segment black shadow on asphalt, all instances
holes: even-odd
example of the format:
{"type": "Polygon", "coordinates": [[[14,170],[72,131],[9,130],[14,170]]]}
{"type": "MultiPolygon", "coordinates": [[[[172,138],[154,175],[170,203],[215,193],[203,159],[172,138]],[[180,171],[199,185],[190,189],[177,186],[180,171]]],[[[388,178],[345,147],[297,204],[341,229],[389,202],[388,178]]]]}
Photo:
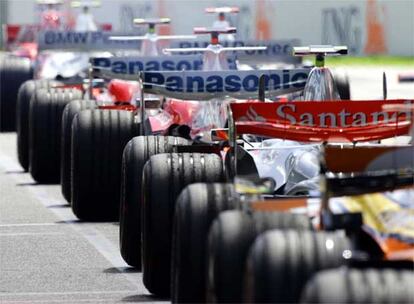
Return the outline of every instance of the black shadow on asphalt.
{"type": "Polygon", "coordinates": [[[46,208],[68,208],[71,206],[68,204],[57,204],[55,205],[51,205],[46,208]]]}
{"type": "Polygon", "coordinates": [[[26,171],[22,170],[12,170],[10,171],[5,171],[5,174],[23,174],[27,173],[26,171]]]}
{"type": "Polygon", "coordinates": [[[62,221],[57,221],[54,223],[59,224],[80,224],[87,223],[89,222],[84,222],[80,220],[60,220],[62,221]]]}
{"type": "Polygon", "coordinates": [[[73,219],[75,220],[64,220],[54,222],[57,224],[113,224],[113,222],[101,221],[85,221],[77,219],[73,219]]]}
{"type": "Polygon", "coordinates": [[[40,186],[44,184],[40,184],[36,182],[24,182],[22,183],[18,183],[15,185],[20,187],[21,185],[22,187],[25,186],[40,186]]]}
{"type": "Polygon", "coordinates": [[[113,274],[120,273],[140,273],[141,271],[132,267],[118,267],[120,268],[115,267],[111,267],[106,269],[102,272],[107,273],[115,273],[113,274]]]}
{"type": "Polygon", "coordinates": [[[167,301],[170,299],[168,298],[164,298],[158,297],[151,295],[133,295],[125,297],[122,300],[122,302],[146,302],[163,301],[167,301]]]}
{"type": "Polygon", "coordinates": [[[55,183],[45,183],[29,182],[25,182],[21,183],[17,183],[16,186],[49,186],[58,185],[55,183]]]}

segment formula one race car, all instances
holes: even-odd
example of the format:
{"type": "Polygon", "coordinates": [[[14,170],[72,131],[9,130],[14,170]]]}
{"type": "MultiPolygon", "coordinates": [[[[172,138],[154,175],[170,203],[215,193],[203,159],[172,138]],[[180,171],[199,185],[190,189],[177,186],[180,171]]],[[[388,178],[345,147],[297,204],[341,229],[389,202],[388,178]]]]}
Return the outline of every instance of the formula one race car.
{"type": "MultiPolygon", "coordinates": [[[[386,128],[388,133],[380,134],[374,129],[380,124],[387,125],[388,121],[384,121],[385,114],[380,114],[371,107],[376,103],[348,101],[347,106],[354,109],[358,108],[354,114],[345,113],[344,123],[341,119],[344,102],[332,101],[338,98],[333,79],[327,68],[317,66],[311,73],[303,95],[330,101],[295,101],[284,103],[231,103],[232,109],[243,108],[238,114],[242,119],[245,129],[239,129],[243,133],[255,133],[255,124],[263,133],[259,138],[243,137],[244,149],[239,145],[229,146],[234,155],[227,153],[222,159],[214,154],[204,154],[213,152],[222,156],[228,149],[223,149],[223,143],[214,145],[173,146],[175,153],[156,155],[151,157],[144,167],[142,186],[143,209],[142,214],[143,265],[144,283],[150,291],[159,294],[169,294],[170,281],[167,274],[171,272],[173,301],[201,301],[203,297],[204,276],[200,275],[200,280],[192,275],[195,265],[198,265],[196,272],[203,273],[204,255],[201,251],[207,235],[208,223],[221,208],[232,208],[233,200],[226,200],[232,192],[231,187],[208,186],[200,199],[200,188],[194,188],[195,194],[184,196],[182,219],[176,220],[190,226],[173,227],[173,211],[176,197],[186,185],[207,180],[218,182],[232,179],[236,174],[251,175],[250,180],[258,182],[258,169],[270,182],[271,193],[276,195],[307,194],[316,188],[317,183],[307,180],[317,177],[318,170],[313,163],[315,159],[314,147],[285,143],[285,147],[278,141],[263,141],[263,136],[285,138],[289,135],[296,140],[322,142],[333,136],[353,141],[370,140],[406,133],[409,126],[405,121],[391,124],[386,128]],[[325,106],[329,109],[334,106],[338,109],[331,113],[316,113],[312,116],[312,111],[324,111],[325,106]],[[364,106],[376,112],[362,118],[364,106]],[[274,122],[265,124],[262,120],[278,114],[274,122]],[[275,168],[280,173],[269,176],[267,167],[275,168]],[[202,199],[218,200],[217,205],[211,205],[202,199]],[[290,178],[281,179],[276,183],[277,175],[283,175],[290,178]],[[357,126],[369,122],[369,127],[361,129],[357,126]],[[188,260],[192,261],[191,271],[185,266],[188,260]],[[251,151],[263,150],[261,154],[248,152],[249,147],[251,151]],[[238,166],[232,165],[232,159],[238,159],[238,166]],[[323,81],[323,86],[315,86],[319,82],[323,81]],[[160,186],[165,192],[156,191],[160,186]],[[352,120],[357,124],[352,129],[352,120]],[[194,198],[194,204],[187,200],[194,198]],[[155,217],[163,221],[154,221],[155,217]],[[313,126],[314,122],[321,127],[313,126]],[[336,122],[343,124],[338,127],[336,122]],[[288,189],[288,179],[291,183],[288,189]],[[172,260],[173,270],[170,270],[172,260]],[[262,107],[267,110],[258,110],[262,107]],[[284,152],[289,149],[290,153],[284,152]]],[[[343,52],[343,48],[312,47],[311,52],[323,54],[343,52]]],[[[178,89],[186,91],[185,79],[192,74],[187,72],[184,77],[182,86],[170,86],[171,94],[175,94],[178,89]]],[[[162,84],[155,87],[148,86],[150,90],[166,91],[162,84]]],[[[265,86],[271,85],[263,77],[265,86]]],[[[215,130],[217,135],[225,130],[215,130]]],[[[287,83],[280,87],[288,88],[287,83]]],[[[163,72],[164,78],[169,72],[163,72]]],[[[126,212],[132,212],[130,207],[126,212]]]]}
{"type": "MultiPolygon", "coordinates": [[[[39,25],[6,25],[7,40],[6,47],[9,52],[4,59],[4,64],[10,67],[16,62],[29,65],[31,72],[29,78],[35,78],[35,80],[28,80],[21,85],[20,81],[8,82],[14,79],[13,72],[8,72],[10,68],[0,69],[2,73],[6,73],[5,77],[1,77],[2,89],[7,87],[7,93],[13,92],[17,93],[17,99],[6,98],[2,97],[1,101],[4,105],[4,109],[9,108],[11,112],[7,115],[7,119],[11,119],[16,126],[17,134],[17,148],[19,161],[24,170],[29,170],[29,117],[30,101],[36,90],[41,89],[49,90],[52,86],[72,83],[83,69],[88,67],[87,55],[79,53],[80,44],[74,40],[85,40],[88,34],[81,32],[74,32],[69,29],[74,25],[70,24],[68,15],[54,9],[59,1],[38,1],[42,5],[47,5],[47,9],[41,13],[39,25]],[[16,85],[16,91],[8,89],[16,85]],[[56,41],[58,36],[59,43],[56,41]]],[[[54,98],[70,100],[68,96],[62,97],[59,92],[54,98]]],[[[94,36],[106,35],[102,32],[94,32],[94,36]]],[[[91,5],[96,2],[84,3],[83,6],[91,5]]],[[[110,29],[109,25],[101,26],[106,30],[110,29]]],[[[88,51],[93,51],[90,46],[88,51]]]]}
{"type": "MultiPolygon", "coordinates": [[[[302,152],[301,156],[289,161],[288,180],[296,182],[296,192],[294,196],[275,193],[275,183],[273,177],[268,181],[267,175],[248,174],[246,177],[239,173],[233,185],[193,185],[183,192],[177,202],[175,223],[177,234],[174,239],[175,257],[171,260],[177,261],[173,272],[179,273],[177,277],[176,301],[185,301],[197,296],[212,301],[225,301],[238,302],[243,300],[243,275],[249,248],[259,234],[271,229],[281,229],[308,230],[313,226],[308,218],[317,218],[319,213],[319,193],[325,191],[320,185],[321,178],[312,172],[319,172],[318,157],[312,159],[302,152]],[[192,257],[195,261],[208,261],[208,270],[201,282],[206,282],[207,290],[198,294],[186,291],[194,281],[190,282],[188,269],[181,259],[190,258],[182,249],[191,247],[192,257]],[[200,252],[196,253],[194,244],[206,239],[208,228],[211,223],[207,256],[200,252]],[[207,190],[220,192],[224,189],[233,197],[224,205],[220,196],[206,196],[207,190]],[[200,228],[188,235],[186,228],[194,222],[199,223],[200,228]],[[221,210],[240,209],[222,214],[213,222],[214,218],[221,210]],[[215,210],[206,217],[201,210],[215,210]],[[294,213],[279,213],[290,209],[294,213]],[[314,198],[303,197],[304,193],[314,198]],[[317,189],[309,184],[318,185],[317,189]],[[259,177],[266,179],[260,182],[259,177]]],[[[338,176],[345,176],[347,172],[355,172],[355,187],[360,184],[362,192],[367,188],[357,178],[357,172],[389,170],[398,164],[398,169],[413,166],[412,147],[406,145],[397,147],[371,144],[356,144],[357,141],[371,140],[406,134],[413,125],[408,111],[388,113],[393,116],[399,116],[400,120],[392,121],[387,120],[367,122],[364,126],[332,127],[319,127],[309,128],[296,126],[279,120],[273,113],[277,112],[277,106],[271,104],[251,105],[266,121],[244,121],[243,118],[248,108],[241,110],[243,105],[233,104],[232,108],[237,131],[278,137],[282,134],[288,139],[297,139],[299,135],[302,141],[321,140],[330,144],[322,147],[321,152],[327,159],[330,171],[338,172],[338,176]],[[376,151],[383,153],[394,149],[401,150],[398,163],[393,158],[383,156],[372,162],[376,151]],[[351,140],[355,144],[332,144],[351,140]]],[[[286,266],[273,274],[281,275],[280,294],[270,300],[271,290],[277,295],[279,287],[271,283],[266,294],[256,281],[249,288],[257,287],[257,297],[245,290],[248,302],[297,302],[300,294],[299,286],[302,279],[309,278],[308,274],[299,275],[305,267],[311,271],[339,265],[338,251],[348,242],[331,235],[323,236],[315,236],[317,242],[324,242],[323,238],[332,238],[336,249],[326,252],[319,245],[304,243],[309,249],[292,249],[295,253],[300,252],[304,255],[314,251],[316,255],[326,254],[325,260],[309,260],[311,256],[303,257],[303,261],[310,264],[302,265],[296,270],[290,269],[285,258],[277,259],[286,266]],[[291,270],[293,279],[288,279],[291,270]]],[[[363,113],[368,117],[379,113],[386,114],[381,108],[387,104],[405,104],[410,101],[395,100],[395,101],[351,101],[344,107],[351,113],[363,113]]],[[[313,114],[335,113],[338,118],[343,105],[325,101],[322,109],[316,109],[316,102],[296,103],[296,112],[291,114],[296,117],[310,112],[304,108],[299,110],[301,106],[313,106],[313,114]],[[332,106],[337,107],[338,111],[332,111],[332,106]]],[[[272,149],[276,163],[279,156],[283,156],[283,147],[276,147],[272,149]]],[[[347,224],[352,220],[345,218],[332,218],[330,223],[347,224]]],[[[337,213],[346,209],[332,203],[329,210],[337,213]]],[[[343,188],[337,186],[336,192],[343,191],[342,195],[350,194],[343,183],[343,188]]],[[[305,242],[309,242],[314,236],[307,236],[305,242]]],[[[259,153],[265,155],[271,151],[265,150],[259,153]]],[[[375,174],[370,174],[374,186],[375,174]]],[[[269,163],[269,158],[264,158],[262,162],[269,163]]],[[[265,266],[260,270],[262,275],[267,267],[265,266]]],[[[261,282],[267,282],[267,279],[257,278],[261,282]]],[[[248,150],[261,149],[244,147],[248,150]]],[[[355,204],[349,203],[352,208],[356,208],[355,204]]],[[[260,160],[255,157],[255,165],[260,160]]],[[[317,220],[312,220],[312,224],[317,224],[317,220]]],[[[286,253],[277,251],[280,256],[286,253]]],[[[370,183],[368,177],[365,182],[370,183]]]]}
{"type": "Polygon", "coordinates": [[[29,169],[34,179],[39,182],[59,182],[61,116],[65,105],[71,101],[81,99],[86,91],[84,85],[89,84],[82,79],[88,75],[89,65],[89,57],[94,55],[110,57],[110,51],[114,52],[127,49],[136,49],[140,45],[136,42],[120,43],[109,40],[111,33],[99,32],[45,31],[39,34],[39,46],[40,54],[37,61],[36,70],[37,79],[25,82],[20,88],[17,103],[17,145],[19,161],[24,169],[29,169]],[[45,130],[50,130],[50,133],[45,133],[45,130]]]}
{"type": "MultiPolygon", "coordinates": [[[[308,229],[310,224],[308,220],[295,214],[281,215],[257,215],[257,229],[253,219],[244,220],[248,215],[235,215],[240,221],[227,219],[214,233],[210,238],[212,244],[211,257],[207,258],[204,248],[210,226],[216,216],[222,211],[232,209],[244,209],[243,201],[259,196],[263,199],[274,199],[273,203],[282,209],[290,206],[275,200],[289,197],[292,208],[297,206],[298,199],[304,196],[315,195],[319,190],[319,146],[287,142],[283,147],[278,140],[268,139],[256,147],[254,142],[235,149],[237,164],[232,166],[227,164],[226,171],[231,172],[235,167],[237,178],[233,184],[199,184],[191,185],[182,192],[177,200],[174,221],[172,247],[172,294],[174,302],[201,301],[207,300],[241,302],[242,277],[244,261],[243,254],[247,254],[247,250],[251,243],[240,243],[239,239],[248,239],[253,241],[253,237],[263,229],[282,228],[308,229]],[[207,276],[205,261],[212,261],[207,276]],[[195,277],[191,275],[195,268],[202,275],[195,277]],[[190,269],[185,261],[190,261],[192,266],[190,269]],[[240,198],[238,192],[244,193],[244,198],[240,198]],[[232,259],[232,266],[228,266],[232,259]],[[206,284],[207,279],[211,280],[206,284]]],[[[304,142],[314,141],[339,142],[341,138],[356,142],[390,137],[407,133],[409,126],[403,117],[405,113],[401,113],[402,121],[390,124],[375,122],[376,130],[369,124],[358,132],[356,127],[338,127],[334,128],[320,127],[307,128],[294,125],[289,119],[297,119],[302,115],[317,117],[325,113],[335,113],[336,118],[340,118],[340,111],[345,107],[352,113],[363,113],[368,116],[377,113],[384,113],[380,107],[385,104],[399,104],[404,101],[359,102],[290,102],[283,104],[257,103],[235,104],[231,105],[237,131],[240,136],[245,132],[270,137],[284,138],[304,142]],[[245,120],[252,108],[257,114],[256,119],[245,120]],[[280,120],[274,113],[289,113],[290,117],[280,120]],[[291,112],[292,105],[296,111],[291,112]]],[[[269,201],[263,201],[264,211],[269,201]]],[[[376,148],[372,144],[367,148],[376,148]]]]}
{"type": "MultiPolygon", "coordinates": [[[[38,0],[37,3],[41,10],[38,24],[24,25],[8,24],[4,25],[4,43],[7,53],[1,60],[0,65],[1,96],[0,101],[0,130],[4,130],[13,131],[20,126],[14,126],[19,123],[19,112],[16,118],[17,96],[20,85],[24,82],[33,78],[53,78],[57,75],[64,77],[73,70],[68,66],[73,64],[79,58],[68,57],[67,53],[64,55],[55,53],[46,55],[40,53],[38,46],[39,33],[46,31],[69,31],[76,25],[73,21],[71,15],[61,11],[58,7],[64,3],[59,0],[38,0]],[[48,66],[47,69],[41,69],[40,66],[48,66]],[[46,71],[50,72],[46,75],[42,72],[46,71]],[[49,74],[53,71],[53,75],[49,74]]],[[[89,3],[83,3],[82,7],[96,6],[98,2],[94,1],[89,3]]],[[[107,24],[102,24],[100,28],[107,30],[112,27],[107,24]]],[[[23,168],[27,169],[26,164],[23,168]]],[[[47,82],[40,82],[44,84],[47,82]]]]}
{"type": "MultiPolygon", "coordinates": [[[[121,207],[121,253],[128,263],[135,266],[139,264],[139,246],[140,232],[139,217],[143,222],[143,229],[142,234],[144,283],[150,291],[159,294],[169,294],[170,281],[167,274],[170,270],[169,245],[161,250],[160,244],[171,244],[172,213],[168,211],[174,208],[176,198],[182,189],[188,184],[207,180],[212,181],[224,181],[225,175],[230,174],[229,166],[222,166],[222,160],[211,152],[221,155],[222,145],[214,142],[193,141],[191,145],[174,144],[174,138],[150,137],[135,138],[127,147],[124,159],[131,164],[122,170],[132,176],[136,176],[129,184],[124,183],[122,190],[129,195],[134,193],[135,200],[125,202],[129,204],[121,207]],[[155,155],[151,156],[153,150],[157,154],[159,146],[168,147],[168,151],[175,152],[190,152],[155,155]],[[153,215],[164,219],[157,222],[157,227],[154,226],[153,215]],[[166,189],[165,196],[160,192],[154,192],[159,187],[166,189]],[[142,206],[136,204],[143,197],[142,206]],[[158,240],[155,239],[153,233],[156,233],[158,240]],[[142,207],[144,211],[140,217],[142,207]]],[[[194,77],[204,74],[197,72],[144,72],[144,87],[147,92],[158,93],[183,99],[208,98],[208,96],[238,96],[238,98],[253,98],[258,95],[259,81],[262,87],[262,92],[269,91],[268,96],[276,97],[278,95],[301,90],[307,77],[303,74],[304,70],[269,70],[260,70],[256,71],[245,71],[231,72],[235,76],[217,72],[204,73],[206,77],[197,77],[197,92],[192,84],[194,77]]],[[[326,94],[330,99],[339,98],[333,83],[333,77],[325,71],[327,86],[323,85],[326,94]]],[[[322,67],[314,71],[314,77],[321,77],[322,67]]],[[[313,81],[311,87],[315,92],[316,88],[313,81]]],[[[247,161],[242,163],[252,164],[247,161]]]]}
{"type": "MultiPolygon", "coordinates": [[[[328,170],[322,177],[325,189],[321,194],[320,211],[313,217],[313,221],[320,223],[311,231],[300,231],[291,226],[289,231],[279,227],[260,234],[252,244],[246,263],[244,294],[246,302],[262,302],[283,303],[300,301],[306,303],[360,303],[364,302],[399,303],[410,303],[414,297],[411,286],[414,279],[413,229],[412,220],[414,207],[413,170],[412,156],[414,152],[413,147],[372,147],[361,149],[336,148],[332,151],[326,150],[325,155],[333,154],[334,161],[332,169],[327,165],[324,169],[328,170]],[[364,158],[377,157],[361,174],[358,167],[351,157],[364,158]],[[402,157],[409,161],[395,170],[385,164],[385,170],[381,166],[387,158],[392,162],[402,157]],[[369,167],[375,162],[378,170],[374,170],[369,167]]],[[[309,200],[295,201],[281,201],[267,202],[267,213],[272,210],[277,213],[289,212],[289,208],[309,208],[310,204],[309,200]],[[278,206],[287,207],[283,212],[278,206]]],[[[219,229],[211,233],[220,233],[223,229],[219,229]]],[[[224,217],[218,219],[223,224],[224,217]]]]}

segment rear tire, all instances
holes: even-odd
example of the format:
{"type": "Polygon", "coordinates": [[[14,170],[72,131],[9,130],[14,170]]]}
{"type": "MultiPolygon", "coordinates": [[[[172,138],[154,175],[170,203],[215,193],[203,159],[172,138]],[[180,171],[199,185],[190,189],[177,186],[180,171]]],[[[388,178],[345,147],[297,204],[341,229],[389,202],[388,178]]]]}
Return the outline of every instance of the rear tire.
{"type": "Polygon", "coordinates": [[[25,171],[29,171],[29,118],[30,102],[35,93],[39,89],[44,89],[49,90],[51,84],[56,83],[49,80],[28,80],[23,83],[20,87],[18,92],[16,110],[16,120],[17,142],[17,153],[19,162],[25,171]]]}
{"type": "Polygon", "coordinates": [[[184,187],[192,183],[201,182],[221,182],[225,179],[221,158],[214,154],[186,153],[172,153],[170,154],[161,154],[152,156],[144,167],[142,193],[143,193],[142,237],[143,255],[143,278],[144,284],[149,291],[154,294],[166,296],[170,294],[171,256],[172,230],[172,225],[176,199],[184,187]]]}
{"type": "Polygon", "coordinates": [[[208,239],[208,264],[209,274],[207,284],[208,293],[207,302],[233,302],[238,303],[242,302],[243,294],[243,276],[245,269],[245,264],[250,247],[258,235],[271,229],[284,229],[307,230],[311,230],[311,224],[309,218],[305,215],[280,212],[258,212],[248,213],[237,210],[223,212],[218,217],[211,227],[208,239]]]}
{"type": "Polygon", "coordinates": [[[240,207],[240,204],[235,192],[233,184],[213,184],[200,183],[187,186],[181,193],[178,198],[176,203],[173,227],[172,250],[172,270],[171,274],[172,280],[172,302],[178,303],[187,302],[196,303],[205,301],[206,269],[206,243],[210,226],[214,219],[223,211],[240,207]]]}
{"type": "Polygon", "coordinates": [[[26,81],[33,78],[33,72],[30,60],[26,58],[22,58],[13,56],[5,56],[1,58],[0,65],[0,131],[16,131],[16,108],[18,91],[21,84],[26,81]]]}
{"type": "Polygon", "coordinates": [[[263,234],[257,238],[250,249],[246,265],[245,284],[245,300],[249,302],[272,303],[296,303],[299,301],[301,292],[309,278],[319,270],[338,267],[344,264],[343,251],[350,248],[348,240],[334,233],[304,231],[284,230],[271,230],[263,234]]]}
{"type": "Polygon", "coordinates": [[[60,152],[61,128],[62,124],[61,120],[64,107],[72,100],[81,98],[82,93],[78,90],[68,89],[53,89],[49,91],[42,89],[36,92],[30,105],[29,122],[29,170],[34,180],[40,183],[59,183],[60,179],[60,152]]]}
{"type": "Polygon", "coordinates": [[[351,93],[349,79],[348,75],[344,72],[334,72],[334,79],[336,86],[338,92],[342,100],[350,100],[351,96],[351,93]]]}
{"type": "Polygon", "coordinates": [[[96,105],[95,101],[91,100],[74,100],[65,106],[62,117],[61,156],[61,165],[60,163],[61,171],[61,176],[60,177],[62,193],[66,201],[70,203],[71,199],[71,175],[70,171],[71,165],[71,148],[72,126],[72,122],[75,115],[84,110],[95,109],[96,105]]]}
{"type": "Polygon", "coordinates": [[[309,281],[302,295],[302,299],[301,303],[387,303],[391,304],[396,303],[414,303],[414,291],[413,287],[414,279],[414,274],[412,270],[376,269],[352,269],[347,268],[343,269],[327,270],[318,273],[309,281]]]}
{"type": "Polygon", "coordinates": [[[71,161],[72,210],[79,219],[89,221],[104,221],[119,220],[120,186],[122,151],[129,140],[138,134],[138,125],[134,121],[134,116],[132,112],[120,110],[85,110],[76,115],[72,123],[72,142],[71,161]]]}
{"type": "Polygon", "coordinates": [[[169,136],[138,136],[129,141],[123,152],[122,166],[120,210],[120,248],[121,254],[126,263],[137,268],[141,269],[141,195],[142,177],[144,165],[151,156],[156,154],[173,152],[174,146],[190,144],[190,141],[182,138],[169,136]]]}

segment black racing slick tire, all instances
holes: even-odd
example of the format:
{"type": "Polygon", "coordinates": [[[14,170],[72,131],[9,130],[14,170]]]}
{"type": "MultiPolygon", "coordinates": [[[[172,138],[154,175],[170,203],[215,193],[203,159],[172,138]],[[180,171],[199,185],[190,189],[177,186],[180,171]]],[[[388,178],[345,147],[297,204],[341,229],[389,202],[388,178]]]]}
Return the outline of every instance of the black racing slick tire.
{"type": "Polygon", "coordinates": [[[222,212],[216,219],[212,225],[208,239],[208,265],[207,298],[207,302],[230,303],[228,302],[241,303],[243,296],[243,276],[245,269],[245,264],[250,247],[258,235],[271,229],[284,229],[307,230],[311,230],[311,223],[309,218],[305,215],[281,212],[245,212],[238,210],[222,212]]]}
{"type": "Polygon", "coordinates": [[[134,114],[128,111],[120,110],[97,110],[84,110],[74,117],[72,124],[72,141],[71,184],[72,190],[71,199],[73,212],[79,219],[89,221],[107,221],[118,220],[119,216],[120,186],[122,155],[123,150],[128,141],[138,134],[139,126],[134,120],[134,114]]]}
{"type": "Polygon", "coordinates": [[[172,252],[171,293],[173,303],[196,303],[205,301],[206,255],[206,242],[210,225],[220,212],[231,209],[235,209],[240,207],[240,202],[232,184],[224,184],[214,183],[212,184],[200,183],[188,185],[181,193],[178,198],[176,203],[173,227],[172,252]]]}
{"type": "Polygon", "coordinates": [[[16,131],[16,105],[18,92],[20,85],[24,83],[25,81],[33,78],[33,72],[30,60],[26,58],[22,58],[13,56],[5,56],[0,59],[0,131],[16,131]]]}
{"type": "Polygon", "coordinates": [[[120,216],[120,249],[122,257],[129,265],[137,268],[141,268],[141,192],[143,168],[148,159],[153,155],[172,152],[175,146],[190,144],[190,141],[179,137],[167,136],[137,136],[128,142],[123,152],[121,179],[120,216]]]}
{"type": "Polygon", "coordinates": [[[166,296],[170,294],[171,254],[172,232],[172,226],[176,199],[184,187],[192,183],[201,182],[223,182],[224,176],[222,161],[219,156],[212,154],[188,153],[172,153],[170,154],[161,154],[152,156],[144,167],[142,193],[143,193],[142,227],[143,265],[143,280],[146,287],[151,293],[159,295],[166,296]]]}
{"type": "Polygon", "coordinates": [[[66,201],[70,203],[71,199],[71,174],[70,170],[71,166],[71,148],[72,126],[72,122],[75,115],[84,110],[93,109],[97,107],[95,101],[91,100],[81,100],[74,100],[65,106],[62,117],[61,149],[60,180],[62,193],[66,201]]]}
{"type": "Polygon", "coordinates": [[[54,89],[48,90],[42,89],[37,90],[30,104],[29,117],[29,170],[34,180],[40,183],[59,183],[60,179],[60,148],[62,117],[64,107],[72,100],[81,98],[82,92],[74,89],[54,89]]]}
{"type": "Polygon", "coordinates": [[[414,303],[414,291],[413,287],[414,281],[414,272],[411,270],[381,269],[360,269],[344,268],[342,269],[335,269],[322,271],[315,275],[308,283],[302,294],[301,303],[353,303],[357,304],[370,303],[386,303],[390,304],[399,303],[414,303]]]}
{"type": "Polygon", "coordinates": [[[334,72],[333,74],[336,87],[341,99],[344,100],[350,100],[351,96],[351,93],[349,79],[348,75],[344,72],[334,72]]]}
{"type": "Polygon", "coordinates": [[[244,299],[245,301],[253,303],[296,303],[300,300],[300,295],[307,281],[318,271],[331,268],[337,268],[345,263],[344,254],[345,250],[350,250],[350,245],[348,239],[335,233],[306,231],[284,230],[272,230],[262,234],[256,239],[251,248],[248,256],[246,265],[244,299]]]}
{"type": "Polygon", "coordinates": [[[17,143],[17,150],[18,160],[20,164],[25,171],[29,171],[29,117],[30,103],[33,96],[36,90],[40,89],[44,89],[49,90],[51,86],[57,82],[49,80],[28,80],[23,83],[20,87],[18,92],[16,110],[16,121],[17,143]]]}

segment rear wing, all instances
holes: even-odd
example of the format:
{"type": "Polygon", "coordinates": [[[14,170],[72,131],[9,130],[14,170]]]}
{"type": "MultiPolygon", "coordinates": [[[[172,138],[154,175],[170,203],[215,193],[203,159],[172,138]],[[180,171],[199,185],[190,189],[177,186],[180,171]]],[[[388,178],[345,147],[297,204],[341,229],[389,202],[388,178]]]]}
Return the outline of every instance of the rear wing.
{"type": "Polygon", "coordinates": [[[139,50],[140,45],[139,41],[122,40],[122,41],[111,40],[110,37],[114,35],[114,33],[104,32],[86,32],[64,31],[47,31],[39,33],[38,44],[39,51],[77,51],[81,52],[104,51],[131,50],[139,50]]]}
{"type": "MultiPolygon", "coordinates": [[[[252,64],[272,64],[276,63],[299,64],[303,61],[300,57],[292,56],[293,46],[296,45],[300,45],[300,41],[296,38],[291,40],[238,40],[232,41],[224,40],[219,43],[226,48],[237,48],[251,46],[263,46],[267,49],[255,50],[239,50],[237,53],[237,58],[241,63],[252,64]]],[[[195,54],[199,52],[196,48],[206,48],[210,43],[210,41],[204,40],[195,40],[189,41],[183,40],[181,41],[173,42],[170,47],[175,49],[182,48],[194,48],[193,52],[187,52],[184,54],[195,54]]]]}
{"type": "Polygon", "coordinates": [[[296,56],[322,55],[326,56],[327,55],[333,56],[346,55],[348,54],[348,50],[346,46],[341,46],[321,45],[310,45],[312,46],[300,47],[294,47],[293,50],[293,54],[296,56]]]}
{"type": "Polygon", "coordinates": [[[310,45],[312,46],[298,47],[293,47],[293,55],[299,57],[304,56],[315,55],[315,66],[320,67],[325,67],[325,56],[339,56],[348,54],[348,50],[347,46],[343,46],[321,45],[310,45]]]}
{"type": "Polygon", "coordinates": [[[135,36],[127,35],[123,36],[119,35],[118,36],[114,35],[109,38],[109,39],[113,41],[136,41],[151,40],[155,41],[170,40],[179,40],[194,39],[198,37],[194,35],[158,35],[150,37],[143,35],[145,36],[135,36]]]}
{"type": "MultiPolygon", "coordinates": [[[[329,197],[351,195],[357,195],[370,193],[390,191],[401,188],[414,186],[414,146],[376,146],[354,147],[332,147],[328,146],[324,147],[321,159],[322,187],[325,190],[323,196],[326,204],[329,197]]],[[[325,208],[329,207],[325,204],[325,208]]]]}
{"type": "Polygon", "coordinates": [[[237,7],[209,7],[205,9],[205,12],[209,14],[229,13],[239,13],[239,8],[237,7]]]}
{"type": "Polygon", "coordinates": [[[323,171],[334,173],[349,173],[369,171],[374,171],[395,170],[407,168],[414,168],[414,146],[409,145],[397,146],[371,145],[360,146],[346,145],[326,145],[323,150],[323,156],[322,163],[323,171]]]}
{"type": "Polygon", "coordinates": [[[135,18],[133,21],[134,25],[138,26],[143,25],[148,25],[149,27],[153,27],[157,25],[161,25],[170,24],[171,20],[170,18],[135,18]]]}
{"type": "MultiPolygon", "coordinates": [[[[102,78],[118,78],[132,80],[138,80],[139,73],[143,71],[181,71],[185,70],[190,71],[195,71],[202,70],[203,66],[203,59],[201,55],[195,55],[187,56],[177,55],[175,56],[162,56],[116,57],[99,57],[91,58],[90,61],[94,76],[102,78]]],[[[229,67],[236,68],[236,64],[234,56],[228,58],[229,67]]]]}
{"type": "Polygon", "coordinates": [[[219,42],[219,34],[233,34],[237,31],[235,27],[221,28],[215,28],[195,27],[193,30],[194,34],[211,34],[211,39],[209,44],[207,47],[195,48],[168,48],[164,49],[164,52],[169,53],[180,53],[207,52],[212,52],[218,54],[224,52],[236,52],[243,51],[247,52],[256,51],[264,51],[268,47],[262,46],[249,46],[227,47],[223,47],[219,42]]]}
{"type": "Polygon", "coordinates": [[[325,186],[328,190],[327,196],[331,197],[349,196],[373,193],[391,191],[403,188],[412,188],[414,184],[414,175],[413,170],[402,171],[400,172],[396,170],[392,170],[388,171],[378,171],[356,174],[350,174],[330,176],[329,173],[325,180],[325,186]]]}
{"type": "Polygon", "coordinates": [[[260,103],[256,102],[240,103],[234,103],[230,105],[231,115],[237,134],[252,134],[306,142],[353,142],[378,140],[408,134],[413,124],[413,113],[409,110],[400,111],[396,110],[383,110],[384,105],[401,104],[413,104],[413,100],[378,100],[372,101],[363,100],[359,101],[301,101],[281,103],[260,103]]]}
{"type": "Polygon", "coordinates": [[[70,5],[71,5],[72,8],[88,7],[89,8],[96,8],[101,6],[101,1],[97,0],[82,0],[80,1],[71,1],[70,5]]]}
{"type": "Polygon", "coordinates": [[[134,25],[137,26],[148,25],[148,34],[139,36],[135,35],[114,35],[110,37],[110,40],[115,41],[140,41],[149,40],[154,41],[177,40],[185,40],[194,39],[198,36],[190,35],[156,35],[155,30],[156,26],[161,25],[166,25],[170,24],[170,18],[154,18],[150,19],[136,18],[133,21],[134,25]]]}
{"type": "Polygon", "coordinates": [[[62,0],[36,0],[37,4],[40,5],[63,5],[64,3],[64,1],[62,0]]]}
{"type": "MultiPolygon", "coordinates": [[[[215,98],[221,98],[230,97],[244,99],[253,98],[257,98],[259,87],[259,83],[263,83],[263,88],[269,98],[301,90],[304,88],[310,69],[290,69],[288,70],[270,70],[232,71],[209,71],[155,72],[147,72],[142,75],[145,92],[154,94],[158,94],[179,99],[194,100],[209,100],[215,98]]],[[[129,75],[125,75],[127,80],[136,80],[136,76],[129,75]]]]}

